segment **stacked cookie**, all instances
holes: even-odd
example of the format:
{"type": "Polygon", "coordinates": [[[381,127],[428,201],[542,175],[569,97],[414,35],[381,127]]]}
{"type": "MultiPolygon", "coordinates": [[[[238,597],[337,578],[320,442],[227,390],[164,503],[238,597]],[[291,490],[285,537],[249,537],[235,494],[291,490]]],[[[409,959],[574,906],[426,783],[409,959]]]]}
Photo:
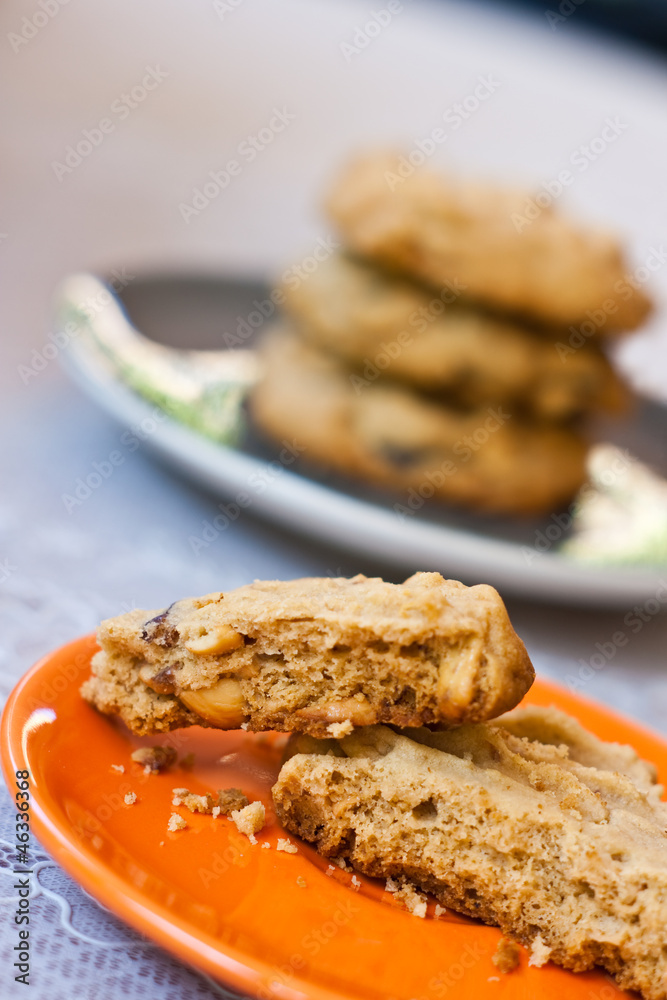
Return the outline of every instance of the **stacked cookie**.
{"type": "Polygon", "coordinates": [[[265,376],[252,397],[256,421],[275,437],[299,436],[308,459],[333,469],[426,498],[434,496],[483,510],[517,513],[546,511],[571,497],[583,480],[586,449],[582,420],[593,412],[622,410],[628,394],[600,347],[607,338],[636,327],[649,311],[649,301],[627,277],[619,245],[607,234],[577,229],[547,208],[531,221],[522,216],[526,196],[505,190],[459,183],[424,170],[402,177],[397,159],[380,155],[354,164],[338,181],[328,200],[329,212],[343,236],[348,251],[330,257],[302,282],[290,276],[282,288],[286,321],[264,341],[265,376]]]}

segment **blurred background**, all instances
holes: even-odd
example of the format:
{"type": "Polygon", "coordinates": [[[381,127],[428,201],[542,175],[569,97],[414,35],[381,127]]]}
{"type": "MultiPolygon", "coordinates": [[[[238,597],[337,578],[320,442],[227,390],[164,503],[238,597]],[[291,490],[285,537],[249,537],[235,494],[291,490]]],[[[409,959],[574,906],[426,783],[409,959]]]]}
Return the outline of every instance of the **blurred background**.
{"type": "MultiPolygon", "coordinates": [[[[565,198],[569,212],[623,233],[631,263],[641,262],[664,239],[667,208],[665,191],[664,16],[662,5],[644,3],[516,4],[395,2],[381,31],[369,30],[378,4],[295,0],[218,0],[187,5],[176,2],[49,4],[3,4],[3,180],[1,230],[3,331],[4,495],[1,513],[6,686],[41,653],[128,606],[161,606],[180,594],[236,585],[252,578],[367,571],[402,578],[404,570],[324,548],[263,523],[250,511],[195,556],[189,541],[216,512],[221,498],[194,487],[150,459],[148,448],[122,449],[123,463],[84,503],[68,509],[63,497],[118,445],[122,430],[67,380],[51,338],[53,290],[66,274],[82,269],[115,276],[121,285],[153,272],[251,276],[269,280],[331,232],[319,208],[323,192],[348,156],[362,149],[411,147],[484,80],[492,80],[491,95],[463,120],[432,160],[459,173],[534,187],[557,174],[579,147],[589,145],[609,118],[623,123],[618,139],[578,173],[565,198]],[[225,179],[226,164],[279,113],[286,125],[243,159],[240,174],[225,179]],[[213,172],[227,185],[204,203],[194,200],[213,172]]],[[[625,611],[593,612],[509,598],[519,632],[557,662],[563,676],[622,620],[625,611]]],[[[665,620],[658,614],[589,686],[590,693],[623,704],[628,694],[622,668],[644,673],[634,711],[660,719],[667,697],[661,674],[665,620]]],[[[667,339],[659,307],[652,320],[620,347],[620,364],[635,387],[664,399],[667,339]]],[[[651,277],[650,294],[661,304],[667,287],[667,267],[651,277]]]]}
{"type": "MultiPolygon", "coordinates": [[[[331,233],[320,207],[323,193],[350,154],[372,148],[411,148],[485,80],[490,94],[452,130],[432,161],[455,172],[535,188],[558,173],[582,147],[589,148],[609,120],[620,123],[617,140],[588,155],[562,205],[580,219],[621,232],[632,266],[667,250],[667,6],[663,3],[602,0],[548,0],[515,4],[413,0],[280,0],[115,1],[7,0],[0,9],[2,108],[2,205],[0,210],[2,481],[0,504],[0,691],[4,696],[30,664],[53,647],[95,627],[100,619],[136,607],[162,607],[180,596],[233,587],[254,579],[365,573],[399,581],[408,574],[392,563],[390,545],[382,562],[330,548],[259,519],[251,508],[198,550],[193,545],[224,499],[154,460],[140,433],[131,446],[125,432],[66,376],[52,318],[54,288],[72,271],[94,271],[128,288],[141,275],[160,273],[247,277],[269,281],[331,233]],[[82,503],[68,504],[66,496],[113,452],[122,458],[82,503]],[[202,197],[199,193],[214,174],[218,190],[202,197]],[[240,172],[228,172],[229,161],[241,158],[240,172]]],[[[605,701],[665,732],[667,627],[661,601],[602,610],[506,595],[511,617],[540,671],[587,696],[605,701]],[[589,663],[620,629],[628,633],[628,643],[612,647],[602,671],[589,663]]],[[[667,403],[667,266],[650,277],[656,313],[617,353],[617,364],[635,389],[667,403]]],[[[663,433],[656,427],[656,452],[667,458],[663,433]]]]}

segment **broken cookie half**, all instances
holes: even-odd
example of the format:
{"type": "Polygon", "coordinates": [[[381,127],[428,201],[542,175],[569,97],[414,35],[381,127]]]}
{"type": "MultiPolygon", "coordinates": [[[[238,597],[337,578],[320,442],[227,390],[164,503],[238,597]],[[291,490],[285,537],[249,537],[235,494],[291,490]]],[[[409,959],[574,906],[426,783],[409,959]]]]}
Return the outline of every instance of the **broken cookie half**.
{"type": "Polygon", "coordinates": [[[278,819],[287,830],[313,843],[324,856],[348,859],[356,869],[372,876],[405,880],[433,894],[442,905],[494,925],[529,948],[531,964],[542,965],[549,959],[575,972],[602,965],[623,988],[639,990],[647,1000],[667,999],[667,808],[654,769],[628,747],[601,742],[560,711],[532,707],[518,710],[490,723],[437,732],[422,728],[398,733],[382,725],[361,729],[341,740],[292,736],[273,794],[278,819]]]}
{"type": "Polygon", "coordinates": [[[136,734],[152,734],[190,725],[303,732],[317,737],[342,736],[357,727],[387,722],[399,726],[451,726],[490,719],[515,706],[533,682],[534,671],[524,646],[513,630],[503,603],[495,589],[484,585],[468,587],[434,573],[417,573],[400,586],[367,577],[258,582],[226,593],[216,593],[197,599],[184,599],[159,612],[134,611],[103,622],[97,635],[102,650],[93,659],[93,675],[83,686],[82,695],[103,713],[119,715],[136,734]]]}

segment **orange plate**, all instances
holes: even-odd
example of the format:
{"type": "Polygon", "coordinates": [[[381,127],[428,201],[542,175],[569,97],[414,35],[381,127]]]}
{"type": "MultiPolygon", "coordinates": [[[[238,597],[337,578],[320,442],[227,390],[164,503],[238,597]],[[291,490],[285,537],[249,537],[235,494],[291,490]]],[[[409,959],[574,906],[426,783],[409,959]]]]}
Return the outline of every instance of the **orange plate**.
{"type": "MultiPolygon", "coordinates": [[[[473,997],[531,1000],[611,1000],[625,995],[598,972],[575,975],[549,965],[541,969],[529,967],[523,953],[520,968],[508,975],[499,974],[491,961],[500,932],[449,913],[445,917],[418,919],[402,909],[379,881],[360,877],[361,887],[353,887],[350,872],[333,869],[308,846],[299,841],[297,855],[275,850],[282,832],[272,811],[270,790],[278,769],[283,737],[195,728],[148,740],[132,737],[124,727],[96,713],[77,693],[88,672],[96,640],[86,636],[42,659],[15,688],[4,711],[2,728],[3,766],[11,792],[16,770],[29,768],[32,782],[32,824],[35,835],[59,863],[94,897],[138,930],[188,962],[242,992],[285,1000],[352,998],[359,1000],[456,1000],[473,997]],[[173,787],[184,787],[198,793],[239,785],[251,799],[260,798],[267,808],[267,823],[255,847],[226,819],[190,813],[171,804],[173,787]],[[176,746],[181,763],[165,773],[147,776],[130,758],[131,750],[145,742],[176,746]],[[170,834],[166,824],[173,811],[186,818],[188,829],[170,834]],[[126,806],[123,796],[136,792],[137,803],[126,806]]],[[[539,680],[526,701],[563,708],[603,739],[629,743],[660,768],[663,783],[667,780],[667,744],[623,718],[539,680]]]]}

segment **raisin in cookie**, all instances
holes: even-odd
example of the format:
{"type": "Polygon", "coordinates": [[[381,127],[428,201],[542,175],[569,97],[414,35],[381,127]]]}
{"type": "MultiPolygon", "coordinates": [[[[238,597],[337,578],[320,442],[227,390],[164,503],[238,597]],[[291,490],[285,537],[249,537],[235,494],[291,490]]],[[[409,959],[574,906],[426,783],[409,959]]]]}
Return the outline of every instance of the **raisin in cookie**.
{"type": "Polygon", "coordinates": [[[350,732],[353,727],[382,721],[402,725],[450,725],[473,719],[488,719],[516,705],[532,683],[534,672],[524,646],[512,628],[502,600],[493,588],[483,585],[470,588],[434,573],[417,573],[400,586],[365,577],[262,582],[197,599],[185,599],[160,612],[133,611],[102,623],[98,635],[101,651],[93,658],[93,675],[82,687],[83,696],[105,714],[118,714],[136,734],[149,734],[195,724],[215,727],[308,732],[317,736],[350,732]]]}
{"type": "Polygon", "coordinates": [[[336,182],[328,200],[328,211],[352,251],[438,287],[449,285],[491,307],[565,327],[586,322],[600,333],[636,328],[650,311],[650,302],[642,291],[630,283],[621,247],[607,232],[577,227],[549,206],[525,225],[518,223],[530,194],[487,184],[458,181],[428,169],[416,170],[403,179],[398,156],[382,154],[365,157],[350,165],[336,182]]]}
{"type": "Polygon", "coordinates": [[[319,741],[293,736],[273,794],[278,817],[287,830],[315,844],[324,856],[345,858],[367,875],[405,879],[434,894],[441,904],[496,926],[531,949],[531,962],[540,965],[549,960],[578,972],[601,964],[625,988],[639,990],[647,1000],[667,1000],[667,954],[664,943],[667,924],[667,805],[661,801],[654,768],[640,760],[630,748],[601,742],[557,710],[530,708],[486,724],[437,733],[421,729],[398,733],[381,725],[359,730],[344,739],[319,741]]]}
{"type": "Polygon", "coordinates": [[[407,387],[381,378],[371,381],[345,369],[336,359],[303,343],[288,330],[280,330],[265,338],[263,346],[264,375],[250,397],[255,422],[277,440],[297,438],[302,449],[302,458],[326,468],[357,476],[373,484],[402,491],[401,501],[408,499],[409,491],[489,512],[532,513],[551,510],[572,497],[585,479],[586,441],[573,429],[525,423],[511,408],[488,406],[465,412],[421,396],[407,387]]]}
{"type": "Polygon", "coordinates": [[[365,374],[381,371],[422,389],[445,393],[466,405],[478,406],[486,402],[507,403],[544,419],[561,420],[589,411],[621,409],[627,393],[606,357],[596,346],[588,343],[575,352],[568,347],[568,335],[534,328],[476,309],[445,289],[440,297],[419,284],[397,277],[349,256],[333,255],[302,283],[287,283],[282,287],[286,308],[304,340],[333,353],[365,374]]]}

